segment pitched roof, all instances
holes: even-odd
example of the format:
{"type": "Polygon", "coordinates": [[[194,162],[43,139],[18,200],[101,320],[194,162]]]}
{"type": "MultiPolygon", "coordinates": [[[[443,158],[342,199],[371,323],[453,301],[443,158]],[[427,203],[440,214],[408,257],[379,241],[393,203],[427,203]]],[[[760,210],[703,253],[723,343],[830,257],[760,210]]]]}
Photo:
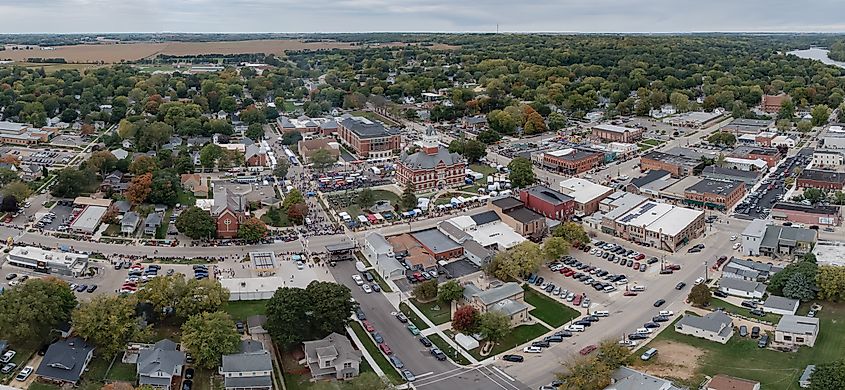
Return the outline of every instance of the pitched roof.
{"type": "Polygon", "coordinates": [[[58,380],[76,383],[80,378],[84,366],[87,360],[88,354],[94,350],[93,346],[89,345],[82,339],[78,337],[60,340],[50,345],[47,351],[35,373],[37,375],[58,380]]]}
{"type": "Polygon", "coordinates": [[[718,312],[712,312],[702,317],[689,314],[685,314],[683,318],[676,323],[676,327],[683,325],[698,329],[699,329],[716,333],[719,332],[726,327],[732,322],[731,318],[725,314],[717,311],[718,312]]]}
{"type": "Polygon", "coordinates": [[[381,233],[370,231],[365,236],[365,241],[369,243],[374,249],[378,253],[388,253],[393,251],[393,247],[381,233]]]}
{"type": "Polygon", "coordinates": [[[348,338],[335,332],[322,339],[303,342],[304,349],[307,361],[312,362],[318,361],[322,353],[328,353],[341,361],[350,360],[356,360],[360,362],[362,354],[353,348],[348,338]]]}
{"type": "Polygon", "coordinates": [[[740,279],[732,278],[723,278],[719,280],[719,284],[720,288],[727,288],[740,291],[747,292],[756,292],[765,293],[766,285],[762,283],[754,281],[748,281],[740,279]]]}
{"type": "Polygon", "coordinates": [[[450,153],[446,148],[438,147],[436,153],[430,154],[427,153],[423,150],[421,150],[409,155],[403,152],[400,156],[400,164],[401,164],[411,169],[433,169],[442,163],[444,166],[451,166],[456,164],[465,163],[463,157],[456,153],[450,153]]]}
{"type": "Polygon", "coordinates": [[[260,342],[246,343],[241,343],[241,353],[225,355],[222,358],[221,371],[226,372],[266,371],[272,370],[272,362],[270,354],[265,350],[260,342]]]}
{"type": "Polygon", "coordinates": [[[181,366],[185,363],[186,353],[182,351],[176,351],[177,344],[169,339],[163,339],[154,344],[151,348],[146,348],[139,351],[138,359],[136,365],[137,371],[141,378],[142,384],[146,384],[143,381],[145,376],[159,376],[163,373],[171,376],[176,373],[177,367],[181,366]]]}
{"type": "Polygon", "coordinates": [[[480,213],[474,214],[470,216],[474,222],[478,225],[482,225],[488,223],[501,220],[495,211],[486,211],[480,213]]]}
{"type": "Polygon", "coordinates": [[[784,310],[792,312],[796,309],[799,302],[798,300],[783,297],[774,295],[769,295],[764,304],[764,308],[776,309],[780,310],[784,310]]]}
{"type": "Polygon", "coordinates": [[[154,212],[147,215],[144,222],[146,227],[147,226],[157,226],[161,224],[162,220],[161,216],[157,213],[154,212]]]}
{"type": "Polygon", "coordinates": [[[509,299],[514,296],[523,293],[523,289],[518,283],[512,282],[508,282],[497,286],[482,290],[477,287],[472,283],[466,283],[464,291],[464,297],[469,300],[476,296],[484,305],[491,305],[499,302],[505,299],[509,299]]]}

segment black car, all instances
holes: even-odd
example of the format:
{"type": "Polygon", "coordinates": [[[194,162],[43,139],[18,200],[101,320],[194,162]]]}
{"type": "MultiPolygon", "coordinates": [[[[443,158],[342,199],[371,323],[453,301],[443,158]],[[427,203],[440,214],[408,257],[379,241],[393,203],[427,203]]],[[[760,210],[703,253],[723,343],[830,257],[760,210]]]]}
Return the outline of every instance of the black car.
{"type": "Polygon", "coordinates": [[[79,292],[84,292],[88,287],[87,285],[83,284],[78,286],[77,285],[76,291],[79,292]]]}
{"type": "Polygon", "coordinates": [[[524,357],[520,355],[507,354],[502,356],[502,360],[508,361],[511,362],[522,362],[524,361],[524,357]]]}
{"type": "Polygon", "coordinates": [[[756,304],[755,302],[751,301],[742,301],[741,304],[741,306],[746,307],[751,309],[755,309],[757,305],[756,304]]]}
{"type": "Polygon", "coordinates": [[[767,346],[769,337],[768,334],[763,334],[760,338],[758,342],[758,347],[760,348],[764,348],[767,346]]]}
{"type": "Polygon", "coordinates": [[[236,329],[238,333],[243,334],[245,331],[245,327],[243,322],[241,321],[237,321],[236,324],[236,329]]]}
{"type": "Polygon", "coordinates": [[[372,282],[374,279],[371,273],[367,271],[363,273],[363,275],[364,279],[368,282],[372,282]]]}
{"type": "Polygon", "coordinates": [[[761,310],[763,309],[758,308],[757,309],[751,310],[750,313],[751,314],[755,316],[761,317],[765,317],[766,315],[766,313],[761,310]]]}
{"type": "Polygon", "coordinates": [[[647,264],[653,264],[658,262],[660,260],[656,257],[652,257],[647,260],[647,264]]]}
{"type": "Polygon", "coordinates": [[[402,323],[406,323],[408,322],[408,318],[402,313],[400,312],[396,314],[396,318],[402,323]]]}
{"type": "Polygon", "coordinates": [[[633,333],[628,335],[628,339],[631,340],[640,340],[645,339],[648,337],[646,335],[638,333],[633,333]]]}
{"type": "Polygon", "coordinates": [[[567,337],[572,337],[572,335],[571,331],[565,330],[561,331],[555,332],[554,336],[567,337]]]}
{"type": "Polygon", "coordinates": [[[539,286],[543,284],[544,280],[544,278],[542,277],[538,277],[534,284],[536,285],[534,286],[539,286]]]}
{"type": "Polygon", "coordinates": [[[605,252],[602,254],[602,258],[606,259],[608,258],[610,254],[608,252],[605,252]]]}
{"type": "Polygon", "coordinates": [[[532,342],[531,346],[534,347],[548,348],[550,345],[551,344],[547,341],[543,340],[544,341],[538,341],[532,342]]]}
{"type": "Polygon", "coordinates": [[[670,317],[659,315],[652,318],[652,321],[655,322],[659,323],[660,322],[668,322],[670,317]]]}
{"type": "Polygon", "coordinates": [[[544,338],[545,341],[550,342],[558,343],[563,341],[563,336],[553,335],[552,336],[548,336],[544,338]]]}
{"type": "Polygon", "coordinates": [[[191,390],[192,388],[192,380],[183,380],[182,385],[182,390],[191,390]]]}
{"type": "Polygon", "coordinates": [[[90,285],[86,290],[88,293],[92,293],[96,290],[98,286],[96,285],[90,285]]]}
{"type": "Polygon", "coordinates": [[[682,290],[686,285],[686,283],[684,282],[679,282],[675,287],[676,290],[682,290]]]}
{"type": "Polygon", "coordinates": [[[581,319],[584,320],[592,322],[597,322],[601,319],[597,316],[594,315],[585,316],[585,317],[581,319]]]}
{"type": "Polygon", "coordinates": [[[649,329],[654,328],[659,328],[660,326],[660,324],[656,322],[649,322],[644,324],[644,327],[649,329]]]}
{"type": "Polygon", "coordinates": [[[713,295],[720,298],[727,298],[728,296],[728,294],[720,290],[717,290],[713,292],[713,295]]]}
{"type": "Polygon", "coordinates": [[[360,320],[365,320],[366,318],[366,316],[364,312],[359,308],[357,309],[356,310],[356,317],[360,320]]]}
{"type": "Polygon", "coordinates": [[[556,286],[552,283],[551,283],[545,288],[545,292],[552,292],[555,288],[556,286]]]}
{"type": "Polygon", "coordinates": [[[653,306],[655,307],[659,307],[666,303],[664,299],[660,299],[656,301],[653,306]]]}
{"type": "Polygon", "coordinates": [[[593,324],[589,321],[584,320],[580,320],[573,323],[576,325],[581,325],[587,327],[591,326],[593,324]]]}
{"type": "Polygon", "coordinates": [[[432,346],[432,342],[426,337],[420,337],[419,339],[420,343],[424,345],[426,347],[430,347],[432,346]]]}
{"type": "Polygon", "coordinates": [[[184,379],[192,379],[194,375],[194,369],[192,368],[188,368],[185,370],[184,379]]]}

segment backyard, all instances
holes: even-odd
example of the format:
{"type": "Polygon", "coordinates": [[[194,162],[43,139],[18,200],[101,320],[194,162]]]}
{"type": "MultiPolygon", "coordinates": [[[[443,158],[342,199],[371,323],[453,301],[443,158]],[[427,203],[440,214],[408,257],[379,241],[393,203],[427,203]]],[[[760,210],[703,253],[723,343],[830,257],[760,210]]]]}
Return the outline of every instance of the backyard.
{"type": "Polygon", "coordinates": [[[231,316],[233,320],[238,320],[245,321],[249,316],[261,314],[265,314],[267,301],[265,300],[251,300],[249,301],[230,301],[225,304],[223,310],[231,316]]]}
{"type": "MultiPolygon", "coordinates": [[[[802,347],[797,353],[790,353],[758,348],[756,339],[741,337],[737,334],[725,345],[677,333],[672,327],[661,333],[650,343],[636,352],[634,356],[638,356],[648,348],[666,345],[683,345],[700,352],[700,357],[692,362],[695,381],[704,375],[712,375],[720,373],[747,379],[759,381],[762,389],[774,389],[779,390],[798,389],[798,379],[807,365],[833,361],[842,357],[842,351],[845,346],[845,321],[840,320],[845,317],[845,303],[833,304],[827,303],[819,314],[820,322],[820,332],[814,348],[802,347]]],[[[669,363],[661,350],[657,360],[646,362],[637,361],[637,365],[650,372],[659,372],[662,366],[676,362],[669,363]]]]}
{"type": "Polygon", "coordinates": [[[541,294],[527,285],[523,285],[525,302],[526,302],[535,308],[528,313],[531,315],[551,326],[557,328],[562,326],[580,315],[578,311],[560,303],[549,297],[541,294]]]}
{"type": "Polygon", "coordinates": [[[411,301],[430,321],[436,325],[440,325],[451,321],[451,304],[443,304],[436,300],[429,302],[421,302],[412,297],[411,301]]]}

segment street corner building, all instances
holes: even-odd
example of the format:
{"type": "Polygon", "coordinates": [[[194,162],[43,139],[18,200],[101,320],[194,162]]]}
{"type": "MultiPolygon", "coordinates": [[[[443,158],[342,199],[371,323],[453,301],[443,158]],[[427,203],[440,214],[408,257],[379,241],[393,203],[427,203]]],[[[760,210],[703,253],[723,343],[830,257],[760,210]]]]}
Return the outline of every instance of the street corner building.
{"type": "Polygon", "coordinates": [[[404,187],[412,183],[417,191],[423,191],[436,190],[464,185],[466,170],[466,162],[459,154],[450,152],[440,144],[433,128],[429,127],[426,132],[420,150],[412,154],[402,153],[397,164],[396,177],[397,183],[404,187]]]}

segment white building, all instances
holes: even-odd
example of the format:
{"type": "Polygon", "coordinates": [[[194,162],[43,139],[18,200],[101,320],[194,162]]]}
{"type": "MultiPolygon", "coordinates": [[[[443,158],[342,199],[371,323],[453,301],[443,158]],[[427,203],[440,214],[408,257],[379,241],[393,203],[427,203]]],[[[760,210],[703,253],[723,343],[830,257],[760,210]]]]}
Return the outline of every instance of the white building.
{"type": "Polygon", "coordinates": [[[368,261],[383,278],[392,280],[404,277],[405,269],[394,256],[393,247],[382,234],[375,232],[370,232],[365,235],[362,247],[362,252],[368,261]]]}
{"type": "Polygon", "coordinates": [[[819,332],[819,319],[804,316],[784,315],[777,324],[775,331],[774,343],[793,347],[802,346],[813,347],[819,332]]]}
{"type": "Polygon", "coordinates": [[[780,315],[794,315],[797,310],[800,303],[798,300],[773,295],[769,295],[762,308],[763,311],[780,315]]]}
{"type": "Polygon", "coordinates": [[[13,247],[7,256],[7,262],[11,265],[35,270],[41,272],[50,273],[68,276],[78,277],[83,275],[88,265],[88,255],[68,252],[64,252],[52,251],[30,246],[13,247]]]}
{"type": "Polygon", "coordinates": [[[744,171],[758,170],[762,170],[767,169],[767,161],[760,159],[750,159],[731,157],[724,157],[724,167],[727,168],[738,169],[744,171]]]}
{"type": "Polygon", "coordinates": [[[239,278],[227,278],[219,279],[221,286],[230,291],[229,301],[252,300],[264,300],[272,298],[276,290],[285,285],[285,278],[275,276],[273,277],[239,278]]]}
{"type": "Polygon", "coordinates": [[[579,216],[586,216],[598,211],[600,201],[612,194],[614,190],[609,187],[594,183],[588,180],[575,177],[560,182],[560,192],[573,198],[576,203],[575,214],[579,216]]]}
{"type": "Polygon", "coordinates": [[[823,168],[834,169],[839,167],[845,163],[845,152],[838,150],[831,150],[817,149],[813,151],[812,164],[814,168],[823,168]]]}
{"type": "Polygon", "coordinates": [[[755,219],[748,225],[742,233],[742,254],[749,256],[760,256],[760,246],[767,229],[768,221],[761,219],[755,219]]]}
{"type": "Polygon", "coordinates": [[[719,290],[729,295],[745,298],[752,298],[761,299],[764,295],[766,291],[766,284],[754,281],[748,281],[740,279],[730,278],[721,278],[719,281],[719,290]]]}
{"type": "Polygon", "coordinates": [[[818,241],[811,252],[816,256],[817,263],[820,265],[824,265],[845,266],[845,241],[818,241]]]}
{"type": "Polygon", "coordinates": [[[709,313],[702,317],[690,314],[685,314],[675,325],[675,330],[679,333],[718,342],[722,344],[726,344],[733,334],[733,328],[732,319],[724,313],[718,311],[709,313]]]}

